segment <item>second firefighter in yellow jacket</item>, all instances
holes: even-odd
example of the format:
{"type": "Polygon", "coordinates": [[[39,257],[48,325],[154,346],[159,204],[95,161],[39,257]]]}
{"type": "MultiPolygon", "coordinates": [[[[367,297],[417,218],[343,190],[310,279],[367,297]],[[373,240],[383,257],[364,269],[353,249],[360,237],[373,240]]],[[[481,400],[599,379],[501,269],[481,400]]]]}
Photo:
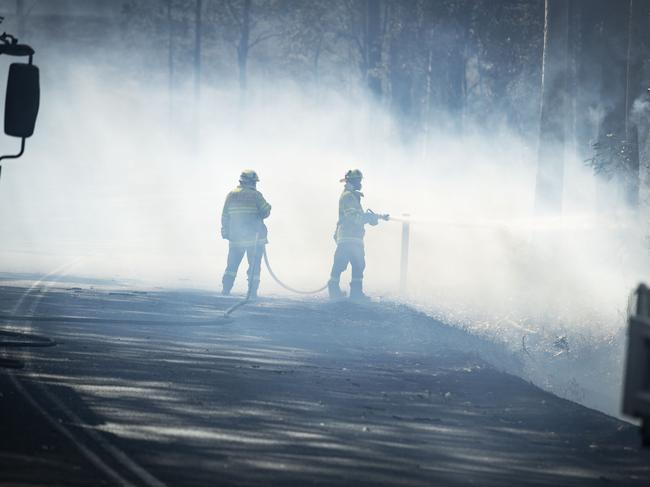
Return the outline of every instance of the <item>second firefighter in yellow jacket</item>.
{"type": "Polygon", "coordinates": [[[261,261],[267,241],[267,229],[263,221],[270,215],[271,206],[256,188],[259,179],[255,171],[246,170],[241,173],[239,184],[235,189],[228,194],[223,208],[221,220],[221,233],[223,238],[229,240],[229,249],[227,265],[222,281],[224,295],[228,295],[232,289],[240,263],[246,254],[248,262],[248,298],[256,298],[260,280],[261,261]]]}
{"type": "Polygon", "coordinates": [[[377,225],[379,218],[388,220],[388,215],[378,215],[370,211],[364,212],[361,202],[363,196],[361,192],[363,175],[358,169],[348,170],[341,182],[345,182],[345,186],[339,200],[339,217],[336,228],[335,239],[337,245],[330,277],[328,284],[329,297],[336,300],[345,296],[340,288],[340,277],[350,263],[352,276],[350,284],[350,298],[354,300],[368,299],[363,292],[363,276],[365,268],[365,251],[364,246],[365,224],[377,225]]]}

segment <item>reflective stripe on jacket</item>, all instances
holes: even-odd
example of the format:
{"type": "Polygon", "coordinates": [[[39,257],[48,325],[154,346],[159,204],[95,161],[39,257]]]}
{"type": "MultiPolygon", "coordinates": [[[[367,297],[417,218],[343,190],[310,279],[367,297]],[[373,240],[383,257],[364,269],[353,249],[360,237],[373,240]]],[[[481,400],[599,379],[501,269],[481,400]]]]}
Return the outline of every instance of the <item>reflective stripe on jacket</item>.
{"type": "Polygon", "coordinates": [[[271,206],[264,198],[260,192],[253,188],[240,185],[228,194],[223,208],[221,220],[221,230],[223,238],[228,239],[231,246],[249,247],[257,244],[267,244],[267,229],[262,221],[270,215],[271,206]]]}
{"type": "Polygon", "coordinates": [[[353,189],[346,186],[339,200],[339,217],[335,237],[337,244],[348,242],[353,242],[363,244],[363,240],[365,233],[364,225],[366,218],[360,201],[363,194],[359,191],[353,189]]]}

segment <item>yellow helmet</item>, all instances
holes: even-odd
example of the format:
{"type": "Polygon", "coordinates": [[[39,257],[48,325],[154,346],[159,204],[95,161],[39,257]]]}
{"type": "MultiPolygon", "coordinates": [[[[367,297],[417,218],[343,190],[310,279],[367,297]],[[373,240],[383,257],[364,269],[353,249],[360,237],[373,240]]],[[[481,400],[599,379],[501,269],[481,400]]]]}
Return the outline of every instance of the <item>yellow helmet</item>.
{"type": "Polygon", "coordinates": [[[344,178],[339,181],[342,182],[349,182],[355,180],[359,180],[363,179],[363,176],[362,172],[358,169],[352,169],[347,171],[344,178]]]}
{"type": "Polygon", "coordinates": [[[259,178],[257,174],[254,170],[246,169],[241,173],[240,178],[240,182],[245,183],[250,183],[248,184],[259,182],[259,178]]]}

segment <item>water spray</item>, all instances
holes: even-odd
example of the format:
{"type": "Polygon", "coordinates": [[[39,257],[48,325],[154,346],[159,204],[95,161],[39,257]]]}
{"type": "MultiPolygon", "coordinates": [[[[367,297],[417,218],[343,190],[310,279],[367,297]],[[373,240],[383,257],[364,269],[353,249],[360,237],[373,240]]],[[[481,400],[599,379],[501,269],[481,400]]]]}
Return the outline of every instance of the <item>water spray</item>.
{"type": "Polygon", "coordinates": [[[554,217],[537,217],[502,219],[454,219],[438,217],[424,217],[405,214],[400,217],[390,216],[390,221],[413,224],[425,224],[445,227],[468,228],[482,228],[499,230],[522,231],[550,231],[569,230],[578,231],[582,230],[626,228],[632,214],[622,213],[624,214],[613,214],[607,219],[593,215],[583,214],[562,215],[554,217]]]}
{"type": "MultiPolygon", "coordinates": [[[[365,212],[369,217],[369,221],[375,224],[380,220],[401,223],[400,275],[399,280],[399,294],[405,295],[407,290],[411,225],[418,224],[471,229],[485,229],[503,231],[536,231],[589,230],[594,228],[619,227],[624,224],[624,218],[619,218],[603,221],[589,215],[565,215],[557,217],[511,219],[507,220],[489,219],[464,220],[429,217],[424,218],[405,213],[397,217],[386,214],[379,214],[369,209],[365,212]]],[[[303,295],[316,295],[327,289],[327,283],[315,289],[309,290],[303,290],[290,286],[280,279],[271,266],[266,249],[264,249],[263,260],[266,268],[273,280],[282,288],[293,293],[303,295]]],[[[247,293],[246,298],[225,310],[223,318],[230,318],[232,313],[252,301],[247,293]]],[[[527,351],[524,337],[523,348],[527,351]]]]}

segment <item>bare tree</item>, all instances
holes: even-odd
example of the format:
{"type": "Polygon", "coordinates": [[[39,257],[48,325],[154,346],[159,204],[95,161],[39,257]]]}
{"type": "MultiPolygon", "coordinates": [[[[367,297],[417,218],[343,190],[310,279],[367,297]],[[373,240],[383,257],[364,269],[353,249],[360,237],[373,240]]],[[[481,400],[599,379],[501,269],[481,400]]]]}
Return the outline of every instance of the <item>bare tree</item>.
{"type": "Polygon", "coordinates": [[[168,36],[167,57],[168,79],[168,95],[169,113],[170,121],[173,117],[173,93],[174,71],[174,45],[173,0],[167,0],[166,10],[167,32],[168,36]]]}
{"type": "MultiPolygon", "coordinates": [[[[243,0],[240,17],[233,17],[238,21],[240,28],[240,34],[239,41],[237,45],[237,57],[239,72],[239,81],[240,89],[243,94],[247,89],[248,83],[247,76],[249,52],[252,47],[250,41],[251,19],[251,0],[243,0]]],[[[231,13],[233,10],[231,1],[229,3],[231,13]]]]}
{"type": "Polygon", "coordinates": [[[195,13],[195,31],[194,56],[194,89],[195,97],[197,101],[200,99],[201,75],[202,47],[202,24],[203,2],[202,0],[196,0],[195,13]]]}
{"type": "Polygon", "coordinates": [[[637,47],[637,22],[638,16],[635,7],[637,2],[633,0],[627,0],[627,33],[625,88],[625,125],[624,132],[629,152],[625,184],[625,197],[627,205],[631,208],[638,208],[639,204],[640,169],[639,152],[639,130],[632,116],[632,109],[634,101],[642,94],[640,87],[641,83],[641,65],[639,51],[637,47]]]}
{"type": "Polygon", "coordinates": [[[381,74],[380,72],[382,56],[382,39],[381,16],[381,0],[365,0],[364,31],[364,41],[363,46],[365,67],[364,72],[367,85],[371,93],[377,98],[381,98],[382,94],[381,74]]]}
{"type": "MultiPolygon", "coordinates": [[[[321,80],[321,62],[337,58],[338,36],[341,26],[337,19],[341,12],[341,1],[314,0],[307,2],[300,0],[284,0],[283,3],[287,13],[283,18],[286,28],[283,34],[281,54],[283,58],[280,65],[290,71],[292,62],[294,71],[308,70],[311,79],[318,85],[321,80]]],[[[330,71],[325,75],[334,76],[338,74],[330,71]]]]}
{"type": "Polygon", "coordinates": [[[266,15],[267,25],[261,26],[262,15],[257,15],[258,11],[269,14],[272,10],[268,2],[255,2],[251,0],[223,0],[219,4],[223,6],[226,14],[217,16],[216,20],[224,30],[224,36],[235,45],[237,57],[238,76],[241,100],[244,102],[248,88],[248,69],[251,50],[260,44],[270,39],[282,36],[275,26],[267,21],[270,15],[266,15]]]}
{"type": "Polygon", "coordinates": [[[633,102],[642,94],[641,83],[641,55],[637,47],[638,37],[637,31],[644,29],[645,20],[634,11],[636,3],[631,0],[623,0],[619,2],[609,2],[605,0],[599,0],[597,13],[593,23],[595,30],[593,46],[585,46],[585,56],[599,67],[594,76],[598,81],[594,90],[598,94],[592,104],[603,114],[598,124],[596,142],[592,144],[592,157],[588,160],[598,177],[599,198],[598,202],[601,209],[606,210],[611,204],[611,198],[601,196],[615,190],[618,195],[618,203],[633,208],[638,207],[639,179],[639,160],[638,133],[634,121],[630,118],[633,102]]]}

